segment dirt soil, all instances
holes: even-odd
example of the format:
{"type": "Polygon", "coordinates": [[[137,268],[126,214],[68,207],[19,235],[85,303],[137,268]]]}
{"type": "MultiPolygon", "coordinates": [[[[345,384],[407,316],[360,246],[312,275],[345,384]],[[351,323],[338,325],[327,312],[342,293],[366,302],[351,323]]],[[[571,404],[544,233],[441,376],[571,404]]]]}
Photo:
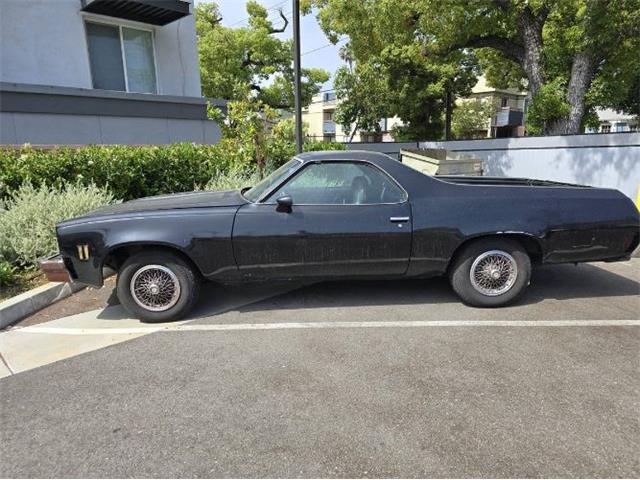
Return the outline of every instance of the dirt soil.
{"type": "Polygon", "coordinates": [[[13,297],[26,292],[39,286],[43,285],[48,282],[44,275],[34,275],[32,272],[24,274],[18,276],[18,280],[12,285],[4,286],[0,289],[0,302],[7,300],[13,297]]]}
{"type": "Polygon", "coordinates": [[[115,293],[116,276],[114,275],[106,279],[102,288],[98,289],[88,287],[39,311],[16,324],[13,326],[25,326],[38,324],[52,320],[93,310],[99,309],[118,303],[115,293]]]}

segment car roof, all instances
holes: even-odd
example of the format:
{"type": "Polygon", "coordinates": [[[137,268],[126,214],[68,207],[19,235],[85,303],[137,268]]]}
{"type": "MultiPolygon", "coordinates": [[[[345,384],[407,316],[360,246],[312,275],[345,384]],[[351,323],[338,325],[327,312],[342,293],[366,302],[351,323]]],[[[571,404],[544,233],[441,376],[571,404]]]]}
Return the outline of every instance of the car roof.
{"type": "Polygon", "coordinates": [[[394,159],[385,154],[378,152],[374,152],[362,150],[332,150],[328,151],[319,151],[307,152],[296,155],[296,157],[305,163],[313,161],[323,160],[340,161],[351,161],[356,160],[365,161],[369,161],[375,164],[383,165],[389,162],[396,162],[394,159]]]}

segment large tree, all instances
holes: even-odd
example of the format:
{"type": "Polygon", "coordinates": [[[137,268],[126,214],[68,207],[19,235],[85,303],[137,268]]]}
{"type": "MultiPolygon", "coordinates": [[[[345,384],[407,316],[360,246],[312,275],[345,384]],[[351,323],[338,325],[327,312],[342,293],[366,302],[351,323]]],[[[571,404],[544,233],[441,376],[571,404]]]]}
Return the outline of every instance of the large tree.
{"type": "Polygon", "coordinates": [[[397,128],[393,135],[397,138],[440,138],[444,131],[444,115],[447,105],[447,99],[468,94],[476,79],[477,67],[475,56],[467,52],[451,52],[445,55],[428,52],[416,30],[420,16],[414,0],[401,1],[393,0],[309,0],[305,4],[319,7],[317,20],[332,43],[346,38],[343,56],[349,61],[337,72],[335,82],[336,92],[341,100],[337,113],[342,123],[357,125],[365,130],[375,130],[381,117],[399,116],[405,125],[397,128]]]}
{"type": "MultiPolygon", "coordinates": [[[[292,109],[294,102],[292,56],[292,41],[279,38],[278,34],[285,32],[289,24],[288,18],[280,10],[279,15],[280,26],[276,26],[269,18],[267,9],[255,1],[251,0],[247,2],[248,25],[235,28],[223,26],[219,8],[214,2],[199,3],[195,9],[202,87],[204,96],[233,100],[244,100],[251,91],[254,98],[273,108],[292,109]]],[[[312,98],[329,78],[329,73],[321,69],[311,68],[302,70],[302,95],[303,105],[308,105],[312,98]]]]}
{"type": "Polygon", "coordinates": [[[578,133],[597,107],[627,108],[637,104],[638,67],[640,58],[640,0],[340,0],[315,0],[314,4],[320,7],[319,19],[330,39],[336,40],[342,35],[348,35],[356,60],[365,59],[374,50],[381,52],[396,48],[409,48],[418,46],[429,65],[438,65],[437,58],[450,67],[451,54],[457,53],[468,60],[470,53],[478,58],[492,84],[526,85],[533,97],[529,126],[532,131],[549,134],[578,133]]]}

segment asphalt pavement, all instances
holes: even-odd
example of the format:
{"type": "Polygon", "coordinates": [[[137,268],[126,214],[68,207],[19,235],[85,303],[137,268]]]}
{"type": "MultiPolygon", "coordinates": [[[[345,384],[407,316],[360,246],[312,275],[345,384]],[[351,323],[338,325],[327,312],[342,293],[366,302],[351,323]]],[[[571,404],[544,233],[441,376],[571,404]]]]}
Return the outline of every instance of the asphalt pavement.
{"type": "Polygon", "coordinates": [[[50,334],[50,342],[62,344],[70,337],[101,339],[109,328],[129,337],[34,368],[34,364],[0,380],[0,477],[591,477],[639,477],[640,467],[640,258],[625,263],[547,267],[536,270],[528,294],[515,306],[499,309],[475,309],[461,305],[444,280],[329,283],[246,294],[225,290],[225,308],[213,289],[188,322],[154,327],[134,322],[115,306],[79,317],[14,329],[0,335],[0,348],[34,345],[50,334]]]}

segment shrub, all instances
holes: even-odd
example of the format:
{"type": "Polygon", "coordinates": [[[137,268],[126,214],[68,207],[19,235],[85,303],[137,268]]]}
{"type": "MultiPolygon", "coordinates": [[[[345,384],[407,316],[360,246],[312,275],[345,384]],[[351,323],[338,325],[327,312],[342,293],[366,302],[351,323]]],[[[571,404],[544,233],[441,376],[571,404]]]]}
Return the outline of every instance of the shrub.
{"type": "Polygon", "coordinates": [[[196,189],[211,190],[229,190],[252,186],[259,182],[260,179],[257,171],[251,171],[233,170],[226,173],[222,173],[212,178],[203,186],[197,186],[196,189]]]}
{"type": "MultiPolygon", "coordinates": [[[[204,185],[213,179],[220,178],[228,173],[255,169],[254,149],[233,138],[226,138],[214,145],[178,144],[163,146],[90,146],[77,149],[59,148],[48,150],[35,149],[27,145],[20,149],[0,149],[0,199],[7,197],[24,183],[28,182],[37,187],[45,184],[60,189],[70,182],[106,188],[117,198],[126,200],[159,194],[190,191],[197,185],[204,185]]],[[[293,156],[295,148],[291,142],[283,137],[273,141],[273,148],[267,149],[266,163],[277,167],[293,156]]],[[[345,148],[339,143],[311,142],[304,145],[307,150],[345,148]]]]}
{"type": "Polygon", "coordinates": [[[16,278],[15,268],[10,263],[5,260],[0,259],[0,286],[6,286],[11,284],[15,282],[16,278]]]}
{"type": "Polygon", "coordinates": [[[0,209],[0,256],[14,265],[24,268],[35,267],[38,259],[55,254],[58,250],[55,234],[55,224],[63,220],[71,218],[114,202],[113,196],[104,189],[91,185],[72,184],[63,189],[44,185],[37,187],[30,184],[24,184],[9,196],[4,202],[4,209],[0,209]]]}
{"type": "Polygon", "coordinates": [[[0,149],[0,197],[6,198],[11,192],[27,181],[36,186],[46,184],[61,188],[70,181],[87,185],[94,184],[100,187],[108,187],[116,198],[130,199],[165,193],[190,190],[194,184],[201,183],[239,163],[241,159],[224,142],[216,145],[177,144],[173,145],[136,147],[126,146],[91,146],[77,149],[63,148],[40,150],[26,146],[21,149],[0,149]]]}

